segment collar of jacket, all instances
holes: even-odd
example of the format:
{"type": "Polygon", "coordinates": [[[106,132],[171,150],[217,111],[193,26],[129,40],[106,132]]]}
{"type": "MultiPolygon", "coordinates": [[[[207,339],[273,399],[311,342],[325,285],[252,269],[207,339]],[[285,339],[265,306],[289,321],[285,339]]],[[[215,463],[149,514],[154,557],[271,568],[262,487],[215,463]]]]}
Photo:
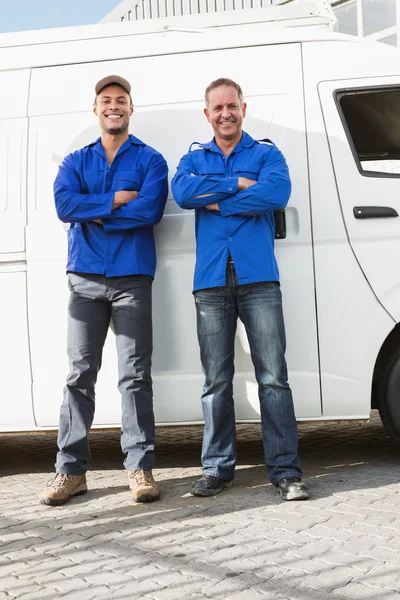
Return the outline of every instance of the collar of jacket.
{"type": "MultiPolygon", "coordinates": [[[[243,148],[248,148],[253,146],[257,142],[250,135],[243,131],[241,139],[232,151],[232,153],[240,151],[243,148]]],[[[203,149],[215,152],[221,153],[221,151],[217,145],[214,137],[210,142],[203,144],[199,144],[203,149]]]]}
{"type": "MultiPolygon", "coordinates": [[[[134,145],[143,146],[146,144],[130,133],[128,138],[121,147],[117,150],[116,156],[120,154],[129,148],[129,147],[134,145]]],[[[100,137],[88,146],[98,153],[103,157],[106,158],[105,152],[103,147],[101,143],[101,137],[100,137]]]]}

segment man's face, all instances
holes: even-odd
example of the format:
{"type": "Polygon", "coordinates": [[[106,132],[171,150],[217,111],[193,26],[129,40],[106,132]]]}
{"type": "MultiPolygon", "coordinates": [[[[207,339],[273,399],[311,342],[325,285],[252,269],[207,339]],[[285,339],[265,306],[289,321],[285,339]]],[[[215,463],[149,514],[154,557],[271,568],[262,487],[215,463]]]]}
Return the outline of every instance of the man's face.
{"type": "Polygon", "coordinates": [[[117,85],[111,85],[106,87],[98,94],[94,108],[94,112],[98,117],[100,126],[103,131],[112,135],[117,135],[126,131],[129,126],[130,117],[133,112],[133,106],[130,100],[129,95],[124,89],[117,85]]]}
{"type": "Polygon", "coordinates": [[[211,90],[208,95],[208,107],[203,110],[208,121],[212,125],[214,132],[216,141],[221,140],[226,140],[239,141],[242,134],[242,125],[246,112],[246,103],[241,104],[239,98],[237,90],[231,86],[222,85],[211,90]]]}

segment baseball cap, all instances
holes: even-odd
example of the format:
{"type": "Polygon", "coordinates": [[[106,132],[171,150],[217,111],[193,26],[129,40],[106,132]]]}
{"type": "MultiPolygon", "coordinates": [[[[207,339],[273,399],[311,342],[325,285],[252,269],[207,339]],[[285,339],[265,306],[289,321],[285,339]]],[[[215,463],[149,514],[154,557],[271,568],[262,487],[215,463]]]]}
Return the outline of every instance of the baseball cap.
{"type": "Polygon", "coordinates": [[[131,92],[131,86],[129,82],[121,76],[115,75],[109,75],[99,80],[95,86],[95,90],[96,96],[100,93],[102,89],[109,85],[115,84],[121,86],[129,95],[131,92]]]}

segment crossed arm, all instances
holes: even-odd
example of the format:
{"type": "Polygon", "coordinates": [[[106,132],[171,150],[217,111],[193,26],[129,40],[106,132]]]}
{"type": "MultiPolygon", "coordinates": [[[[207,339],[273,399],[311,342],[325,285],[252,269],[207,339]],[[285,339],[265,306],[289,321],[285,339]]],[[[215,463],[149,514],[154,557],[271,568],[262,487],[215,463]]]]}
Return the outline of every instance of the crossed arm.
{"type": "MultiPolygon", "coordinates": [[[[122,190],[114,193],[114,200],[112,206],[112,210],[116,210],[118,208],[127,204],[138,197],[138,191],[130,191],[122,190]]],[[[94,223],[103,224],[103,220],[101,218],[92,219],[94,223]]]]}
{"type": "Polygon", "coordinates": [[[257,181],[242,177],[230,177],[226,178],[220,175],[198,175],[192,157],[190,153],[182,158],[172,182],[172,189],[176,202],[183,208],[189,209],[198,208],[206,208],[210,210],[219,210],[222,217],[228,217],[233,215],[254,216],[285,207],[290,196],[291,186],[288,168],[284,157],[276,147],[272,146],[259,172],[257,181]]]}
{"type": "Polygon", "coordinates": [[[86,223],[95,222],[101,224],[107,232],[121,231],[154,225],[160,221],[164,210],[168,192],[167,174],[168,170],[165,160],[161,156],[156,154],[151,158],[142,187],[139,191],[113,191],[97,194],[81,193],[81,183],[72,157],[68,156],[61,165],[54,185],[54,191],[57,214],[61,221],[68,223],[86,223]]]}
{"type": "MultiPolygon", "coordinates": [[[[248,178],[244,177],[238,177],[238,191],[242,191],[246,189],[247,189],[253,185],[257,184],[257,180],[252,180],[248,178]]],[[[219,211],[219,205],[218,203],[214,203],[212,204],[206,205],[205,209],[209,210],[214,211],[219,211]]],[[[210,196],[206,193],[204,196],[198,196],[206,198],[210,196]]],[[[253,214],[251,213],[244,213],[247,214],[253,214]]]]}

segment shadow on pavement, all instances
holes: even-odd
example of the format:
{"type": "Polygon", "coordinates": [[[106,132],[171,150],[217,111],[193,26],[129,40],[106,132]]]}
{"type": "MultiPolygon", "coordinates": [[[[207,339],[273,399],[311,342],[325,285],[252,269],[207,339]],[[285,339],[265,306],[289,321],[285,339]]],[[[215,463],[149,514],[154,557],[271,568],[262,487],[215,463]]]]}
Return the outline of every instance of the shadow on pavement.
{"type": "MultiPolygon", "coordinates": [[[[329,495],[333,492],[355,489],[360,486],[374,488],[386,482],[400,479],[397,475],[400,455],[400,449],[393,444],[386,434],[375,410],[369,423],[333,423],[299,424],[299,450],[305,479],[312,490],[314,498],[329,495]],[[368,472],[379,465],[379,471],[369,478],[368,472]]],[[[157,454],[156,473],[166,491],[166,496],[189,492],[192,484],[200,474],[200,453],[203,427],[198,426],[187,427],[159,428],[157,454]],[[185,477],[185,470],[198,468],[198,474],[185,477]]],[[[0,437],[0,466],[2,475],[11,475],[53,472],[56,447],[56,434],[13,436],[0,437]]],[[[268,481],[264,462],[260,428],[259,424],[238,424],[237,429],[238,440],[236,484],[232,490],[225,490],[221,496],[233,497],[251,488],[253,501],[259,497],[253,490],[259,488],[262,494],[269,489],[268,496],[276,497],[276,492],[268,481]]],[[[123,470],[123,457],[119,442],[119,431],[94,432],[90,434],[92,459],[88,476],[90,481],[90,471],[120,471],[120,487],[125,485],[126,476],[123,470]]]]}
{"type": "MultiPolygon", "coordinates": [[[[338,567],[334,598],[342,600],[341,586],[359,584],[359,576],[374,581],[368,552],[370,539],[363,529],[373,507],[388,506],[392,526],[397,504],[390,504],[397,494],[399,451],[387,437],[375,414],[369,423],[299,425],[300,453],[306,481],[312,492],[311,501],[283,503],[268,480],[264,463],[259,425],[238,425],[238,462],[235,485],[213,498],[196,498],[188,494],[192,484],[200,474],[201,427],[159,429],[156,477],[160,483],[162,498],[154,504],[135,504],[131,501],[119,443],[119,434],[115,432],[91,433],[92,458],[88,494],[75,498],[65,507],[43,507],[38,502],[38,496],[53,469],[56,435],[0,437],[0,462],[3,474],[1,500],[5,510],[0,518],[0,569],[15,566],[18,580],[3,579],[5,586],[13,584],[12,595],[18,598],[28,586],[37,587],[39,599],[45,587],[48,598],[56,590],[66,590],[65,585],[79,585],[81,569],[85,584],[94,585],[109,573],[111,590],[114,582],[118,589],[111,597],[120,600],[158,597],[161,589],[169,596],[199,598],[240,598],[242,593],[255,589],[270,598],[278,597],[293,600],[319,600],[327,598],[323,588],[332,578],[332,569],[338,567]],[[362,556],[352,545],[365,534],[362,556]],[[344,567],[330,564],[331,556],[337,561],[343,560],[344,567]],[[311,588],[303,579],[310,576],[311,588]]],[[[392,575],[390,559],[395,556],[389,548],[394,533],[381,531],[382,545],[379,550],[386,564],[386,576],[398,580],[398,565],[393,565],[392,575]]],[[[389,598],[394,591],[378,589],[379,598],[389,598]]],[[[110,594],[100,589],[92,598],[107,598],[110,594]]]]}

